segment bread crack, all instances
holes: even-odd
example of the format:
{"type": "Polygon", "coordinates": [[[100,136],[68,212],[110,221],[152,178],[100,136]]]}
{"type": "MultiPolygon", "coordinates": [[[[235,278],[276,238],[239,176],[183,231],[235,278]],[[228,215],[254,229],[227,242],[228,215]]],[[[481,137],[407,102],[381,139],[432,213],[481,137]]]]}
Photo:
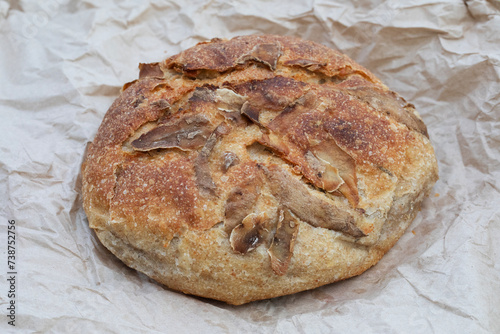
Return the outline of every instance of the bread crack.
{"type": "MultiPolygon", "coordinates": [[[[117,193],[118,183],[119,183],[119,179],[123,171],[123,163],[119,163],[114,170],[114,174],[113,172],[114,177],[113,194],[113,198],[116,197],[117,193]]],[[[112,200],[112,198],[109,199],[112,200]]]]}

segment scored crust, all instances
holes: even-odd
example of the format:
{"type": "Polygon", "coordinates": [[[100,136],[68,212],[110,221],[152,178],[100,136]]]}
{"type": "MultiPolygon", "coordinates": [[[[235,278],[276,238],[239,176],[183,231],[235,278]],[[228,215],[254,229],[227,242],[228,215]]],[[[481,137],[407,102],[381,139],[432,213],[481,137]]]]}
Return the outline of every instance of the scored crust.
{"type": "Polygon", "coordinates": [[[358,275],[372,266],[392,247],[412,221],[438,177],[436,159],[424,124],[413,106],[389,89],[367,70],[343,54],[316,43],[292,37],[263,35],[237,37],[230,40],[215,39],[195,46],[160,63],[140,64],[139,79],[125,85],[120,96],[108,110],[93,142],[89,146],[82,168],[84,208],[90,224],[103,244],[127,265],[140,271],[171,288],[186,293],[237,304],[294,293],[358,275]]]}

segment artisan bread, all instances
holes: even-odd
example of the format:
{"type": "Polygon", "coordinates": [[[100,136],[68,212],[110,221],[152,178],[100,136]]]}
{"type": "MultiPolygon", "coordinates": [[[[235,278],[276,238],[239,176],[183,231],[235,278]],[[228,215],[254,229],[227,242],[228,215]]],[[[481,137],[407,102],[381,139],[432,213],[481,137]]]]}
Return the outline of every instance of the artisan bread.
{"type": "Polygon", "coordinates": [[[82,168],[84,208],[90,225],[104,246],[125,263],[174,290],[236,304],[294,293],[359,275],[372,266],[394,245],[414,218],[438,177],[436,158],[425,126],[414,106],[387,87],[369,71],[342,54],[317,43],[296,38],[270,35],[215,39],[199,44],[159,63],[140,64],[139,79],[124,85],[121,94],[108,110],[93,142],[89,146],[82,168]]]}

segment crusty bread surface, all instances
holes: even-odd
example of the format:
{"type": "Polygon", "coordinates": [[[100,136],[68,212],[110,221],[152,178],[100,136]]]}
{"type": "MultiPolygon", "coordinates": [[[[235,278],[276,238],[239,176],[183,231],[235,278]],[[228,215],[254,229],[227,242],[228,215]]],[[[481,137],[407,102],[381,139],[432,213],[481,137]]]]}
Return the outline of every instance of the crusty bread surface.
{"type": "Polygon", "coordinates": [[[159,63],[141,64],[139,79],[124,85],[121,94],[107,112],[94,140],[89,146],[82,166],[84,207],[90,224],[105,247],[125,263],[172,289],[233,304],[239,304],[295,293],[358,275],[374,265],[397,241],[411,222],[437,179],[437,162],[424,124],[414,106],[384,85],[370,72],[343,54],[319,44],[293,37],[266,35],[250,35],[227,40],[215,39],[199,44],[159,63]]]}

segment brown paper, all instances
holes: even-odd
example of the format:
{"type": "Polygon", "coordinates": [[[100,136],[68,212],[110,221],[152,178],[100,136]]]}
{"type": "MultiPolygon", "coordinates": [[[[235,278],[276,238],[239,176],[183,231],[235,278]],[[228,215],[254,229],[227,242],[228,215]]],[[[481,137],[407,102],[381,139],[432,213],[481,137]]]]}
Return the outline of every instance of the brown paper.
{"type": "Polygon", "coordinates": [[[444,1],[263,1],[112,1],[83,0],[13,1],[0,0],[0,196],[1,200],[0,333],[11,333],[332,333],[500,333],[500,183],[500,4],[498,0],[444,1]],[[287,34],[313,40],[346,53],[415,105],[427,125],[439,161],[440,179],[414,222],[393,249],[373,268],[353,279],[301,293],[237,307],[185,295],[167,289],[121,263],[102,246],[88,226],[78,190],[79,169],[87,142],[92,140],[105,113],[125,83],[138,77],[138,64],[159,61],[201,41],[215,37],[227,38],[250,33],[287,34]],[[16,220],[16,275],[15,298],[8,297],[7,238],[8,220],[16,220]],[[8,308],[13,298],[16,306],[15,327],[8,324],[8,308]]]}

